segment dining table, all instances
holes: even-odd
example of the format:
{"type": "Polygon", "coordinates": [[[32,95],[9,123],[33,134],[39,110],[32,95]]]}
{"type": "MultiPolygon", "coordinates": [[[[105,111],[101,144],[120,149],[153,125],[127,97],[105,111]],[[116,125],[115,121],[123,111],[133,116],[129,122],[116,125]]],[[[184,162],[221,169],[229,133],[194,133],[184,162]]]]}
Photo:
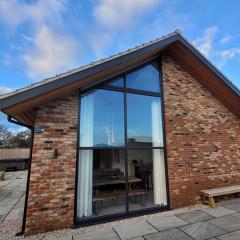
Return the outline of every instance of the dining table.
{"type": "MultiPolygon", "coordinates": [[[[111,179],[104,179],[98,180],[93,182],[93,186],[96,187],[108,185],[112,185],[123,184],[125,183],[125,177],[124,176],[120,177],[111,179]]],[[[142,181],[142,179],[132,176],[129,176],[127,180],[128,180],[128,184],[134,184],[142,181]]]]}

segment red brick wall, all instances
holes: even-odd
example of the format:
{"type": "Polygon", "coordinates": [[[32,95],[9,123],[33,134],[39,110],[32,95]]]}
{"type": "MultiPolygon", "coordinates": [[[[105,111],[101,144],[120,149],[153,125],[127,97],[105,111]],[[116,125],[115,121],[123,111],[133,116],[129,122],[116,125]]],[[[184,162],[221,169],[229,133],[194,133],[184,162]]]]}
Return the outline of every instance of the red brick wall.
{"type": "Polygon", "coordinates": [[[38,108],[37,113],[35,126],[43,127],[44,131],[42,134],[34,133],[34,139],[32,161],[27,212],[26,226],[25,235],[41,232],[73,226],[74,202],[75,174],[76,153],[78,110],[78,98],[77,93],[72,93],[48,103],[38,108]],[[58,159],[53,159],[54,149],[58,149],[59,155],[58,159]]]}
{"type": "Polygon", "coordinates": [[[167,147],[171,207],[178,207],[196,203],[199,199],[199,190],[212,187],[225,186],[233,184],[240,184],[240,120],[227,109],[189,74],[172,59],[164,56],[162,69],[163,73],[164,102],[165,110],[165,120],[167,147]]]}

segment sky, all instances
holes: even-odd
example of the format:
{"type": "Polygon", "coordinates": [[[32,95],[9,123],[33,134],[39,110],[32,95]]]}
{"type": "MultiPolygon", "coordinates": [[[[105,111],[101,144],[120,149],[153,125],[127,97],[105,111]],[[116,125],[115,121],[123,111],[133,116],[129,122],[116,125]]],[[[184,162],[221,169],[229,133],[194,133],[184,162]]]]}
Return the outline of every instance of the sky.
{"type": "MultiPolygon", "coordinates": [[[[114,54],[169,33],[179,29],[183,34],[240,89],[240,30],[239,26],[240,16],[240,0],[131,0],[9,0],[0,0],[0,94],[16,89],[68,70],[114,54]]],[[[23,129],[6,122],[6,116],[0,114],[0,122],[13,131],[18,131],[23,129]]]]}

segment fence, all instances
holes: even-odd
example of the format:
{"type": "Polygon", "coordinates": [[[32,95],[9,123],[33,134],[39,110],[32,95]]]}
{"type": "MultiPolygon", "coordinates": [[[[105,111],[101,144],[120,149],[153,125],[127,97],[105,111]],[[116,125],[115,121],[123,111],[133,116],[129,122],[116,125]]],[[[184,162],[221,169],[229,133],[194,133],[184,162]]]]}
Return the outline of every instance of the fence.
{"type": "Polygon", "coordinates": [[[23,148],[24,149],[0,149],[0,160],[7,160],[24,159],[29,158],[30,150],[31,149],[27,149],[23,148]]]}
{"type": "Polygon", "coordinates": [[[30,153],[30,149],[0,149],[0,170],[5,171],[10,171],[23,170],[28,168],[29,157],[30,153]]]}

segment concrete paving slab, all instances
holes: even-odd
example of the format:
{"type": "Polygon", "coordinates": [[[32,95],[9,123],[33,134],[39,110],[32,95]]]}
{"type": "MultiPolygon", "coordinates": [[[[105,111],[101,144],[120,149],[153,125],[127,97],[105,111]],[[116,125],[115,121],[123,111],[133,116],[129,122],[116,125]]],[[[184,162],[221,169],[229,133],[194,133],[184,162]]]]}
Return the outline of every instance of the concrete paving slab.
{"type": "Polygon", "coordinates": [[[240,230],[238,231],[237,231],[229,233],[219,236],[218,237],[219,240],[239,240],[240,238],[240,230]]]}
{"type": "Polygon", "coordinates": [[[217,208],[212,208],[202,209],[202,211],[215,217],[220,217],[226,215],[228,215],[234,213],[236,212],[228,208],[226,208],[222,206],[218,206],[217,208]]]}
{"type": "Polygon", "coordinates": [[[0,190],[2,190],[11,191],[18,186],[14,184],[14,185],[9,184],[5,186],[0,190]]]}
{"type": "Polygon", "coordinates": [[[73,239],[72,234],[67,232],[67,233],[62,236],[59,238],[57,239],[60,240],[72,240],[73,239]]]}
{"type": "Polygon", "coordinates": [[[156,233],[145,236],[143,237],[147,240],[179,240],[192,240],[192,238],[187,235],[187,234],[176,228],[172,229],[156,233]]]}
{"type": "Polygon", "coordinates": [[[18,201],[16,205],[14,205],[14,208],[23,208],[25,203],[25,201],[18,201]]]}
{"type": "Polygon", "coordinates": [[[16,191],[14,190],[8,194],[8,197],[20,198],[26,193],[23,191],[16,191]]]}
{"type": "Polygon", "coordinates": [[[18,208],[20,209],[12,209],[4,220],[10,220],[17,219],[21,219],[23,215],[24,209],[22,208],[18,208]]]}
{"type": "Polygon", "coordinates": [[[4,198],[8,195],[10,195],[8,194],[12,191],[2,190],[0,188],[0,200],[4,198]]]}
{"type": "Polygon", "coordinates": [[[230,232],[233,231],[240,230],[240,218],[231,215],[227,215],[225,216],[224,216],[210,220],[209,223],[213,224],[218,227],[225,230],[226,231],[230,232]]]}
{"type": "Polygon", "coordinates": [[[0,222],[4,220],[6,216],[7,215],[0,215],[0,222]]]}
{"type": "Polygon", "coordinates": [[[214,218],[210,215],[206,213],[199,210],[194,210],[196,211],[193,211],[185,213],[177,214],[176,216],[187,222],[192,223],[200,222],[201,221],[206,221],[214,218]]]}
{"type": "Polygon", "coordinates": [[[19,198],[6,197],[4,198],[0,201],[0,206],[5,205],[13,205],[17,203],[19,199],[19,198]]]}
{"type": "Polygon", "coordinates": [[[22,218],[22,210],[18,210],[23,208],[24,207],[25,197],[26,181],[27,177],[27,171],[18,171],[16,172],[6,172],[4,181],[0,182],[0,217],[2,213],[3,214],[5,215],[4,217],[10,216],[7,218],[13,218],[19,217],[17,218],[22,218]],[[12,208],[16,209],[10,215],[10,211],[14,209],[12,208]]]}
{"type": "Polygon", "coordinates": [[[0,187],[4,186],[10,183],[10,181],[8,180],[6,180],[6,177],[4,181],[0,181],[0,187]]]}
{"type": "Polygon", "coordinates": [[[71,240],[74,239],[70,236],[71,237],[66,236],[61,236],[63,237],[58,238],[58,240],[71,240]]]}
{"type": "Polygon", "coordinates": [[[197,240],[204,240],[218,236],[226,233],[227,232],[213,225],[208,222],[199,222],[195,223],[181,227],[179,228],[194,239],[197,240]]]}
{"type": "Polygon", "coordinates": [[[166,230],[169,229],[174,228],[188,224],[187,222],[175,216],[169,216],[165,217],[162,217],[154,218],[150,220],[147,220],[147,222],[148,222],[160,231],[166,230]]]}
{"type": "Polygon", "coordinates": [[[235,201],[237,202],[234,202],[222,205],[225,207],[235,211],[240,211],[240,201],[235,201]]]}
{"type": "Polygon", "coordinates": [[[236,212],[230,215],[240,218],[240,212],[236,212]]]}
{"type": "Polygon", "coordinates": [[[142,237],[139,237],[135,238],[130,239],[132,240],[144,240],[144,238],[142,237]]]}
{"type": "Polygon", "coordinates": [[[9,213],[12,209],[14,205],[7,205],[1,206],[0,204],[0,215],[5,215],[9,213]]]}
{"type": "Polygon", "coordinates": [[[118,226],[115,226],[114,229],[117,233],[121,239],[121,240],[125,240],[138,237],[141,236],[157,232],[157,230],[148,223],[146,221],[142,221],[140,222],[135,222],[126,224],[122,224],[118,226]]]}
{"type": "Polygon", "coordinates": [[[119,240],[119,238],[115,232],[113,231],[115,230],[103,230],[105,231],[100,231],[84,233],[80,234],[74,234],[73,237],[74,240],[106,240],[119,240]]]}

